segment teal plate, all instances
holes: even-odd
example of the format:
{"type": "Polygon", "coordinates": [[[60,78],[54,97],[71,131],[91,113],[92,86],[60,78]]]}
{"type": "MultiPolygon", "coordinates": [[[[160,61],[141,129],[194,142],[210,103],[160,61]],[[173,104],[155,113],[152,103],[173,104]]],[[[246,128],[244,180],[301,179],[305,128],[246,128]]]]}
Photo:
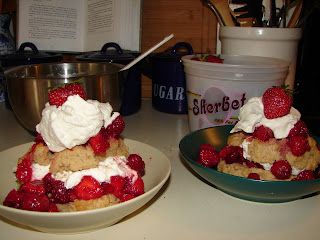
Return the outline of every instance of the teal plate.
{"type": "Polygon", "coordinates": [[[179,147],[181,155],[187,164],[201,177],[217,188],[228,194],[241,199],[258,202],[273,203],[287,202],[316,195],[320,192],[320,179],[304,181],[269,181],[255,180],[231,175],[220,172],[213,168],[206,168],[196,162],[198,152],[201,144],[208,143],[213,145],[216,149],[220,149],[226,145],[227,139],[233,126],[218,126],[199,130],[191,133],[182,138],[179,144],[179,147]]]}

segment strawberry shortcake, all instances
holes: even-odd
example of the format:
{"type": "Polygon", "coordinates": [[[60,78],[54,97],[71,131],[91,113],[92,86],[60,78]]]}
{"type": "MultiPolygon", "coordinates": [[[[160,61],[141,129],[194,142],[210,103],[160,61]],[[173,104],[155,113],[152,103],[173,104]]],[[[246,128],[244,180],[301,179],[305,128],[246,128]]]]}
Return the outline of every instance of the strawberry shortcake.
{"type": "Polygon", "coordinates": [[[110,104],[87,99],[86,93],[81,85],[77,83],[72,83],[49,91],[48,96],[49,100],[42,113],[42,118],[36,129],[38,134],[33,145],[18,161],[15,174],[19,187],[10,191],[5,199],[3,205],[25,210],[51,212],[79,211],[105,207],[129,200],[144,193],[144,184],[142,177],[145,172],[145,164],[142,158],[137,154],[129,153],[128,149],[120,135],[126,126],[121,115],[113,110],[110,104]]]}
{"type": "Polygon", "coordinates": [[[316,141],[310,134],[306,125],[300,118],[300,112],[292,106],[292,97],[289,91],[281,87],[273,87],[266,90],[262,97],[253,97],[240,109],[239,120],[232,130],[228,138],[227,145],[218,151],[211,145],[205,144],[200,147],[198,159],[199,163],[208,167],[215,167],[222,172],[238,176],[264,180],[305,180],[319,178],[320,152],[319,146],[316,141]]]}

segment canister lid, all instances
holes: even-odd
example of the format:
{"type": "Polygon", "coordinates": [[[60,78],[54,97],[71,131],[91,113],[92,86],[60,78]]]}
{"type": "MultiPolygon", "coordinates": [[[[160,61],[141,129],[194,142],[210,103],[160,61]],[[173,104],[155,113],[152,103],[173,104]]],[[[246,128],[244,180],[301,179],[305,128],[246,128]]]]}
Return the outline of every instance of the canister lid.
{"type": "Polygon", "coordinates": [[[29,42],[25,42],[21,44],[19,48],[15,53],[11,54],[1,55],[0,58],[1,63],[2,67],[6,68],[16,66],[34,64],[43,63],[58,62],[60,61],[64,58],[61,54],[45,52],[43,51],[39,51],[35,45],[33,43],[29,42]],[[26,48],[30,48],[32,50],[26,50],[26,48]]]}
{"type": "Polygon", "coordinates": [[[186,55],[190,55],[193,54],[193,49],[191,45],[189,43],[185,42],[177,42],[173,47],[168,50],[161,53],[157,53],[152,56],[152,59],[156,61],[163,61],[178,62],[180,61],[182,56],[186,55]]]}
{"type": "Polygon", "coordinates": [[[107,62],[112,63],[112,62],[125,64],[128,63],[134,59],[135,59],[138,54],[137,52],[127,51],[122,49],[117,43],[113,42],[109,42],[105,44],[104,44],[100,51],[90,52],[76,57],[77,60],[84,61],[105,62],[107,62]]]}

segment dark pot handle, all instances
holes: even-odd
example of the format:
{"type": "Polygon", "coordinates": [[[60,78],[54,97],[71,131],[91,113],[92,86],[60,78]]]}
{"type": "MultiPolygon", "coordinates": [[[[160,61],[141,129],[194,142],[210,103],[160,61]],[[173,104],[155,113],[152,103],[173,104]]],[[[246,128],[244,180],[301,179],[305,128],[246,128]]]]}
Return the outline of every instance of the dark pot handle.
{"type": "Polygon", "coordinates": [[[25,42],[21,44],[18,50],[18,53],[24,53],[25,49],[25,48],[29,47],[32,51],[34,54],[38,54],[39,52],[37,48],[33,43],[29,42],[25,42]]]}
{"type": "Polygon", "coordinates": [[[104,54],[106,53],[108,48],[115,48],[118,54],[123,54],[123,50],[122,49],[117,43],[113,42],[107,42],[109,43],[105,43],[102,48],[101,47],[100,53],[104,54]]]}
{"type": "Polygon", "coordinates": [[[191,45],[189,43],[185,42],[180,42],[176,43],[173,47],[172,46],[171,53],[174,54],[178,53],[179,50],[183,48],[187,50],[187,54],[189,55],[193,54],[193,49],[191,45]]]}

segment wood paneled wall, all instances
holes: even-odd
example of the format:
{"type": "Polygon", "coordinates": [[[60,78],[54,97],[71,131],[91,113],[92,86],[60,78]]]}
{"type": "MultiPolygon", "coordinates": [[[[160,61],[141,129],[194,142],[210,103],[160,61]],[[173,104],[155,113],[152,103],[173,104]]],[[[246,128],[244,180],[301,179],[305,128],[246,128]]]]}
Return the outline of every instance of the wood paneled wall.
{"type": "MultiPolygon", "coordinates": [[[[142,39],[141,43],[142,51],[146,50],[161,40],[166,36],[172,33],[176,36],[165,44],[155,51],[158,52],[164,51],[167,47],[172,47],[175,43],[183,41],[191,44],[195,52],[205,52],[216,53],[216,36],[217,22],[216,18],[209,8],[204,5],[201,0],[143,0],[142,17],[142,39]]],[[[151,97],[151,80],[143,75],[142,84],[142,97],[151,97]]]]}
{"type": "MultiPolygon", "coordinates": [[[[216,18],[212,12],[203,4],[201,0],[142,0],[143,4],[142,11],[142,25],[141,32],[142,36],[141,43],[142,51],[146,50],[161,40],[166,36],[172,33],[176,36],[175,37],[155,51],[160,52],[174,45],[175,43],[183,41],[191,44],[195,52],[205,52],[216,53],[216,33],[217,23],[216,18]]],[[[143,75],[142,84],[142,97],[147,98],[151,97],[151,80],[143,75]]],[[[16,5],[16,0],[0,0],[0,12],[9,11],[15,11],[16,5]]]]}

